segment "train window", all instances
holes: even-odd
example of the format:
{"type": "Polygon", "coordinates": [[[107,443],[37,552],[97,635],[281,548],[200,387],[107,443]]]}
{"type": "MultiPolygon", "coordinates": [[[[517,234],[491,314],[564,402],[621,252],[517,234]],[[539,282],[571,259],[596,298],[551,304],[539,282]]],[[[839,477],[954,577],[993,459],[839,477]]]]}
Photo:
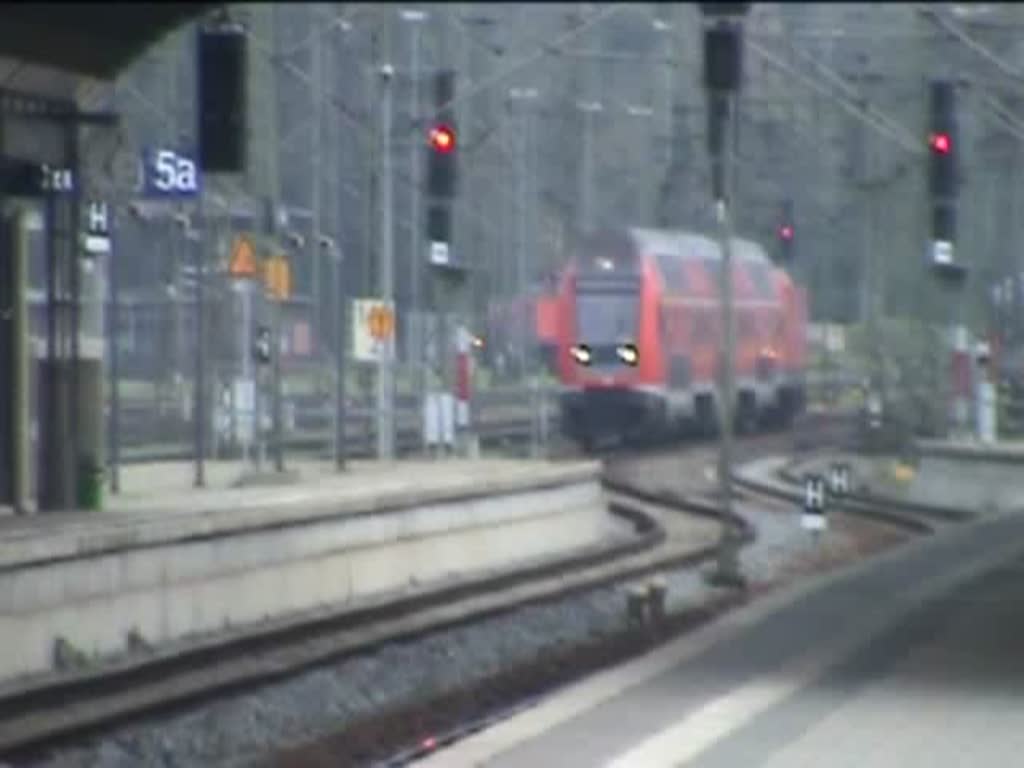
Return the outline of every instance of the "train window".
{"type": "Polygon", "coordinates": [[[686,388],[690,386],[692,376],[690,359],[685,356],[673,356],[670,358],[669,379],[669,385],[673,388],[686,388]]]}
{"type": "Polygon", "coordinates": [[[745,339],[749,338],[755,334],[755,323],[752,314],[748,311],[742,311],[738,313],[738,335],[740,339],[745,339]]]}
{"type": "Polygon", "coordinates": [[[709,278],[711,282],[711,287],[717,291],[719,286],[721,269],[720,268],[720,261],[705,260],[704,265],[709,278]]]}
{"type": "Polygon", "coordinates": [[[639,315],[639,297],[635,295],[595,294],[578,294],[576,298],[577,312],[577,337],[580,342],[592,345],[615,344],[628,340],[633,342],[637,335],[639,315]]]}
{"type": "Polygon", "coordinates": [[[695,343],[702,344],[713,344],[715,340],[715,327],[713,319],[708,311],[699,311],[695,312],[693,336],[695,343]]]}
{"type": "Polygon", "coordinates": [[[659,332],[663,343],[672,344],[676,338],[677,328],[675,320],[674,313],[670,307],[662,307],[659,319],[659,332]]]}
{"type": "Polygon", "coordinates": [[[684,269],[684,262],[679,258],[673,255],[665,254],[655,255],[655,259],[665,284],[671,293],[683,293],[688,289],[686,275],[684,269]]]}
{"type": "Polygon", "coordinates": [[[686,319],[685,314],[680,307],[667,306],[662,308],[660,316],[660,334],[664,342],[673,345],[684,343],[686,338],[686,319]]]}
{"type": "Polygon", "coordinates": [[[770,272],[767,266],[763,264],[751,264],[749,267],[749,273],[755,294],[760,299],[771,299],[774,295],[770,272]]]}

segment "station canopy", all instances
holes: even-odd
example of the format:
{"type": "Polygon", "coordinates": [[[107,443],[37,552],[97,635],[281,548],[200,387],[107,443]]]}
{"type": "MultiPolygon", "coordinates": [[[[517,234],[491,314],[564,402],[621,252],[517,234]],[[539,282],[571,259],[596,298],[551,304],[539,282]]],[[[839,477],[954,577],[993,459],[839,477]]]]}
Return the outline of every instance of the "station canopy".
{"type": "Polygon", "coordinates": [[[176,27],[208,10],[210,4],[192,3],[13,3],[5,5],[0,26],[0,57],[23,65],[34,66],[74,76],[110,80],[146,49],[176,27]]]}

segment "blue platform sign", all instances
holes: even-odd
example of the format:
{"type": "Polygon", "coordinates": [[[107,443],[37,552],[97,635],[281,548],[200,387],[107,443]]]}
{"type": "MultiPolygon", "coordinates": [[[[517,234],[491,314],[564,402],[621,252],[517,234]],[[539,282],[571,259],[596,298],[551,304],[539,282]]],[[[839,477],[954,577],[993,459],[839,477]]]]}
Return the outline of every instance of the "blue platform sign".
{"type": "Polygon", "coordinates": [[[189,198],[198,196],[201,188],[201,181],[197,161],[188,153],[180,150],[163,148],[144,149],[142,158],[143,172],[143,192],[146,197],[155,198],[189,198]]]}

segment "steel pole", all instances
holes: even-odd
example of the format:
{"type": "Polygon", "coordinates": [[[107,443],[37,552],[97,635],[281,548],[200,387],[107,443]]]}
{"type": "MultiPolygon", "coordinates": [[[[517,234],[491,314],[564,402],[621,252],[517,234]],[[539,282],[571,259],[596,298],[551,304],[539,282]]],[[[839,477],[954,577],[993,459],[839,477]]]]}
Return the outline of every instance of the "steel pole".
{"type": "Polygon", "coordinates": [[[60,394],[56,373],[58,354],[58,337],[57,298],[58,292],[57,257],[54,231],[57,227],[55,199],[52,193],[47,193],[44,203],[44,239],[46,271],[45,357],[46,367],[43,396],[45,405],[40,411],[43,428],[41,458],[42,472],[50,471],[39,484],[42,509],[67,508],[65,502],[63,457],[57,451],[58,437],[62,441],[58,411],[60,407],[60,394]]]}
{"type": "MultiPolygon", "coordinates": [[[[243,430],[241,444],[244,464],[248,464],[253,453],[252,444],[259,428],[259,419],[257,409],[256,381],[253,372],[252,358],[254,345],[252,334],[253,327],[252,316],[253,293],[255,289],[255,280],[244,279],[237,282],[242,302],[242,321],[239,330],[239,350],[241,365],[241,377],[244,390],[251,395],[251,427],[243,430]]],[[[236,401],[235,406],[236,413],[240,410],[236,401]]]]}
{"type": "Polygon", "coordinates": [[[193,404],[194,438],[194,486],[205,487],[205,467],[204,463],[205,445],[205,342],[206,336],[204,298],[204,285],[205,281],[204,266],[203,241],[199,239],[194,248],[194,258],[196,266],[196,339],[193,404]]]}
{"type": "MultiPolygon", "coordinates": [[[[873,161],[872,148],[866,125],[861,122],[860,129],[863,200],[861,247],[862,270],[861,301],[861,316],[865,329],[869,377],[872,389],[876,390],[879,385],[877,367],[877,337],[872,298],[874,278],[872,244],[872,195],[871,174],[873,170],[873,161]]],[[[862,100],[861,109],[866,112],[868,103],[862,100]]]]}
{"type": "Polygon", "coordinates": [[[81,199],[78,126],[66,127],[68,146],[69,164],[72,170],[74,180],[66,240],[69,244],[70,272],[70,336],[69,382],[70,396],[67,402],[69,414],[71,460],[70,465],[71,473],[72,504],[77,508],[82,479],[80,472],[82,456],[80,392],[81,374],[80,349],[81,293],[80,256],[80,225],[81,199]]]}
{"type": "MultiPolygon", "coordinates": [[[[518,199],[517,203],[518,213],[518,249],[516,263],[516,293],[520,302],[526,300],[526,236],[527,224],[526,220],[527,176],[526,164],[527,160],[527,148],[526,121],[525,112],[520,112],[519,148],[518,199]]],[[[526,332],[521,317],[517,333],[517,354],[521,378],[526,374],[526,332]]],[[[531,451],[533,442],[531,433],[531,451]]]]}
{"type": "MultiPolygon", "coordinates": [[[[107,353],[109,357],[110,415],[108,422],[108,443],[110,447],[110,489],[113,494],[120,493],[120,403],[119,380],[119,352],[117,343],[119,331],[119,290],[117,232],[116,214],[112,218],[110,236],[111,248],[108,257],[108,268],[109,302],[107,328],[107,353]]],[[[117,210],[112,205],[110,210],[117,210]]]]}
{"type": "MultiPolygon", "coordinates": [[[[536,258],[540,248],[539,227],[537,219],[538,179],[537,121],[535,115],[524,114],[524,143],[526,147],[524,158],[524,171],[528,177],[527,195],[524,199],[529,215],[528,231],[532,233],[532,247],[527,249],[524,267],[525,293],[530,296],[537,271],[536,258]]],[[[540,456],[545,440],[541,413],[543,409],[543,394],[541,390],[539,340],[536,335],[537,305],[531,302],[526,336],[531,342],[527,350],[527,369],[529,373],[531,394],[531,436],[533,457],[540,456]]]]}
{"type": "MultiPolygon", "coordinates": [[[[717,582],[730,584],[741,583],[732,523],[733,510],[732,471],[733,434],[735,341],[732,269],[732,217],[730,193],[732,150],[731,142],[723,140],[721,157],[723,197],[716,202],[718,222],[719,245],[721,250],[720,289],[720,319],[723,330],[724,342],[720,377],[719,410],[721,415],[718,476],[722,519],[717,554],[717,569],[714,575],[717,582]]],[[[734,97],[723,122],[728,125],[729,118],[738,119],[734,113],[735,101],[734,97]]],[[[727,95],[714,94],[712,98],[730,99],[727,95]]]]}
{"type": "Polygon", "coordinates": [[[273,296],[273,314],[272,369],[272,412],[274,440],[274,457],[275,471],[281,473],[285,471],[283,429],[283,402],[281,344],[283,328],[283,313],[284,299],[279,296],[273,296]]]}
{"type": "MultiPolygon", "coordinates": [[[[410,19],[410,52],[411,60],[410,113],[415,137],[409,146],[410,181],[410,299],[413,323],[408,324],[410,328],[415,326],[418,330],[411,356],[418,410],[421,414],[426,403],[427,380],[427,367],[424,363],[423,351],[426,339],[426,326],[422,312],[421,287],[423,248],[420,214],[421,202],[420,158],[422,149],[419,139],[421,134],[419,93],[420,87],[419,23],[417,19],[410,19]]],[[[422,448],[425,452],[427,446],[425,429],[420,429],[422,448]]]]}
{"type": "MultiPolygon", "coordinates": [[[[393,258],[391,144],[392,126],[392,92],[393,70],[390,65],[385,65],[380,71],[381,93],[381,116],[380,131],[381,153],[380,206],[380,238],[381,252],[380,277],[380,298],[388,303],[394,299],[393,258]]],[[[390,460],[394,458],[393,411],[394,388],[393,373],[393,338],[386,340],[379,364],[377,382],[377,451],[379,460],[390,460]]]]}
{"type": "MultiPolygon", "coordinates": [[[[524,245],[523,282],[523,296],[532,298],[532,283],[536,270],[535,259],[538,249],[538,229],[536,217],[537,184],[535,162],[536,141],[533,135],[536,130],[536,121],[533,116],[524,112],[523,137],[524,150],[523,161],[523,172],[526,179],[523,200],[523,217],[527,224],[523,234],[532,233],[532,243],[524,245]],[[530,204],[531,197],[535,205],[530,204]]],[[[539,410],[541,406],[540,382],[538,372],[538,346],[534,343],[535,337],[537,307],[532,301],[527,304],[529,311],[524,339],[529,340],[523,351],[530,392],[531,456],[537,458],[541,451],[541,427],[539,410]]]]}
{"type": "Polygon", "coordinates": [[[592,172],[591,168],[592,154],[592,122],[590,109],[584,109],[584,118],[582,152],[582,164],[580,182],[580,198],[581,204],[579,229],[581,234],[589,231],[591,227],[592,207],[592,172]]]}
{"type": "Polygon", "coordinates": [[[323,331],[321,263],[320,233],[322,167],[324,159],[322,141],[322,97],[323,87],[320,37],[321,31],[314,28],[311,43],[311,70],[312,142],[310,184],[311,218],[310,237],[308,243],[312,261],[313,334],[318,348],[322,348],[324,334],[323,331]]]}
{"type": "Polygon", "coordinates": [[[346,411],[345,407],[346,387],[347,323],[348,316],[345,290],[343,253],[339,244],[335,253],[335,279],[334,283],[335,301],[335,319],[337,331],[336,338],[335,361],[336,366],[335,377],[335,461],[336,467],[340,472],[346,468],[346,446],[345,431],[346,411]]]}

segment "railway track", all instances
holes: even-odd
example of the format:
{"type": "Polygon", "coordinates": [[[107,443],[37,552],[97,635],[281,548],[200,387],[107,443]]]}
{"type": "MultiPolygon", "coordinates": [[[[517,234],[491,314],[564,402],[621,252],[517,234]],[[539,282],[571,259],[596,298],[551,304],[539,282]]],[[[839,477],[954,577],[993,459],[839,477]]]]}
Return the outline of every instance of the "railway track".
{"type": "MultiPolygon", "coordinates": [[[[99,669],[37,680],[16,690],[0,691],[0,757],[18,762],[145,717],[152,717],[292,676],[303,670],[352,656],[385,642],[409,639],[449,626],[472,622],[531,603],[548,601],[611,584],[619,584],[674,568],[699,568],[715,554],[713,545],[681,556],[662,551],[667,535],[657,513],[676,515],[682,513],[720,519],[714,499],[668,493],[614,473],[624,463],[643,461],[657,453],[611,459],[606,483],[612,512],[633,526],[630,539],[555,562],[436,588],[381,605],[340,612],[321,612],[175,649],[153,652],[99,669]]],[[[749,598],[750,594],[724,593],[709,605],[669,618],[653,633],[635,629],[559,658],[540,659],[532,669],[522,669],[500,681],[488,681],[485,691],[458,691],[442,710],[439,702],[378,714],[346,730],[344,738],[279,756],[278,765],[317,765],[318,756],[328,755],[330,766],[381,758],[403,744],[418,744],[420,749],[433,749],[437,744],[420,744],[416,731],[445,711],[451,723],[433,722],[431,733],[460,733],[494,717],[506,703],[541,693],[547,685],[579,675],[637,652],[749,598]]],[[[784,449],[793,439],[788,435],[771,435],[738,442],[740,456],[762,455],[784,449]]],[[[714,450],[705,445],[685,447],[682,452],[698,468],[714,450]]],[[[731,519],[743,544],[752,540],[755,533],[741,516],[731,519]]],[[[398,755],[399,762],[412,758],[413,753],[398,755]]]]}
{"type": "MultiPolygon", "coordinates": [[[[531,428],[531,421],[527,415],[507,415],[485,420],[477,426],[476,432],[483,447],[492,446],[501,442],[528,439],[531,428]]],[[[158,461],[178,461],[191,459],[195,453],[192,444],[181,443],[166,445],[146,445],[127,446],[121,450],[120,463],[128,464],[158,461]]],[[[331,450],[333,432],[329,430],[311,430],[291,433],[282,441],[286,452],[327,453],[331,450]]],[[[375,455],[376,447],[375,437],[369,429],[356,434],[347,434],[345,456],[351,459],[366,458],[375,455]]],[[[400,456],[414,453],[421,448],[420,431],[410,423],[400,425],[396,432],[395,449],[400,456]]],[[[267,443],[267,451],[271,453],[274,449],[273,440],[267,443]]],[[[239,454],[236,449],[220,456],[227,457],[239,454]]],[[[558,425],[551,421],[554,428],[558,425]]]]}
{"type": "MultiPolygon", "coordinates": [[[[282,754],[265,764],[277,768],[345,764],[406,765],[484,729],[532,705],[548,691],[643,652],[664,641],[699,626],[757,595],[756,587],[744,593],[727,591],[705,603],[677,613],[654,626],[627,629],[612,636],[555,653],[529,664],[518,666],[469,688],[448,693],[425,702],[381,714],[326,740],[282,754]],[[411,746],[397,752],[388,752],[385,745],[401,741],[411,746]]],[[[844,502],[841,509],[859,518],[897,528],[908,534],[921,534],[952,520],[949,511],[854,494],[844,502]]],[[[619,478],[606,480],[606,487],[613,493],[624,493],[632,503],[649,502],[721,520],[720,512],[712,499],[695,497],[685,498],[663,490],[642,490],[619,478]]],[[[794,459],[778,473],[778,479],[795,485],[785,493],[772,484],[736,479],[747,502],[769,499],[794,507],[803,497],[797,485],[801,479],[793,470],[794,459]]],[[[834,446],[849,447],[850,430],[835,423],[823,430],[821,421],[810,425],[811,433],[794,436],[801,450],[821,450],[834,446]]],[[[741,442],[739,453],[746,458],[782,447],[787,438],[769,436],[741,442]]],[[[748,546],[757,534],[742,516],[737,514],[732,520],[740,546],[748,546]]],[[[692,452],[697,464],[713,459],[713,449],[703,448],[692,452]]],[[[711,550],[691,563],[696,568],[711,559],[711,550]]],[[[960,521],[969,518],[960,511],[953,519],[960,521]]],[[[635,454],[624,461],[637,461],[635,454]]]]}
{"type": "Polygon", "coordinates": [[[49,677],[25,684],[17,690],[0,691],[0,757],[18,761],[32,759],[57,746],[79,740],[139,718],[177,709],[223,694],[279,680],[309,668],[351,655],[386,641],[410,638],[442,627],[473,620],[532,601],[549,599],[607,582],[611,579],[644,573],[644,568],[619,568],[613,574],[601,569],[636,554],[654,549],[664,540],[665,532],[649,515],[619,499],[611,503],[611,511],[634,527],[631,538],[554,562],[521,568],[516,571],[439,587],[368,608],[307,615],[228,637],[218,637],[183,648],[147,654],[91,671],[49,677]],[[569,583],[567,575],[586,573],[569,583]]]}

